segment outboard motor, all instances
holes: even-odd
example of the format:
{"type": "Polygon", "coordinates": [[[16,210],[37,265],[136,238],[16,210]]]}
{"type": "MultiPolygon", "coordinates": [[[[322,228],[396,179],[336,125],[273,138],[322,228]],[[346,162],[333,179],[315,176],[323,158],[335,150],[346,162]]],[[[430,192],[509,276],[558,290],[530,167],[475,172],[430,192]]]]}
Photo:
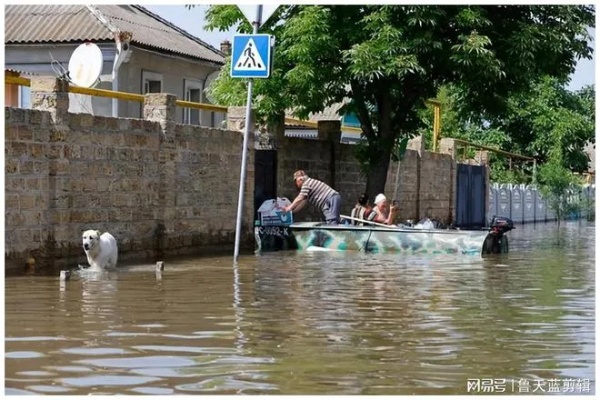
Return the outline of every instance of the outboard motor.
{"type": "Polygon", "coordinates": [[[512,220],[508,218],[504,217],[498,217],[494,216],[494,218],[493,218],[490,226],[490,230],[494,232],[503,234],[510,231],[510,230],[514,229],[514,224],[512,220]]]}
{"type": "Polygon", "coordinates": [[[490,225],[490,231],[484,243],[483,249],[483,253],[488,254],[492,253],[495,254],[508,252],[508,239],[504,234],[514,229],[514,223],[510,218],[494,216],[490,225]]]}

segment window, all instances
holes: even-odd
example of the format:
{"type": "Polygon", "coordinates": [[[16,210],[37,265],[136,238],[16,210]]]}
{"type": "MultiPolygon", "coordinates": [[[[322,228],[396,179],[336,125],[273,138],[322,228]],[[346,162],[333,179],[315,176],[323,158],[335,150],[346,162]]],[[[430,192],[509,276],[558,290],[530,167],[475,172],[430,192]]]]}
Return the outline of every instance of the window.
{"type": "Polygon", "coordinates": [[[162,74],[157,73],[143,70],[142,73],[142,84],[143,94],[150,93],[162,93],[162,74]]]}
{"type": "MultiPolygon", "coordinates": [[[[203,82],[195,80],[190,80],[184,79],[184,97],[186,101],[195,102],[202,102],[202,94],[203,82]]],[[[202,111],[199,109],[187,108],[183,108],[183,123],[188,124],[197,125],[201,125],[201,121],[202,111]]]]}
{"type": "Polygon", "coordinates": [[[30,109],[31,107],[30,100],[31,102],[30,95],[30,87],[24,86],[19,86],[19,98],[18,100],[19,108],[30,109]]]}

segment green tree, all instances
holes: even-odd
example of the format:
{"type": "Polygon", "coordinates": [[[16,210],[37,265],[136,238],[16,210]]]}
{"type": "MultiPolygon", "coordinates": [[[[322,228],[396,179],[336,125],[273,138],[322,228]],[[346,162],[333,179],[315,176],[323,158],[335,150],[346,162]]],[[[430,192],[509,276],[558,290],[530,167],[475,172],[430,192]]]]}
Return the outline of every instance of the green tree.
{"type": "Polygon", "coordinates": [[[555,151],[560,148],[562,165],[569,170],[575,172],[584,172],[588,170],[589,159],[584,150],[587,143],[595,141],[595,119],[593,103],[594,93],[593,87],[588,87],[576,92],[569,92],[557,78],[544,77],[535,83],[529,91],[521,92],[509,99],[509,107],[504,117],[493,124],[511,137],[511,147],[512,151],[535,157],[541,165],[551,160],[555,151]]]}
{"type": "Polygon", "coordinates": [[[581,205],[579,200],[573,200],[578,197],[578,192],[577,188],[581,186],[581,182],[575,177],[571,171],[564,166],[560,157],[556,157],[540,167],[538,177],[538,186],[549,208],[555,211],[559,227],[560,221],[572,213],[581,210],[581,205]]]}
{"type": "MultiPolygon", "coordinates": [[[[273,71],[271,79],[257,80],[255,87],[256,105],[260,114],[269,119],[279,117],[286,109],[293,109],[297,117],[306,118],[312,112],[319,112],[325,107],[349,99],[343,111],[352,111],[357,115],[368,146],[364,160],[368,166],[366,191],[372,195],[383,190],[392,151],[398,140],[415,134],[420,123],[418,112],[425,100],[436,95],[438,88],[445,83],[454,82],[460,87],[470,110],[477,114],[494,115],[506,107],[506,98],[511,91],[523,89],[532,79],[544,73],[566,80],[573,71],[577,57],[590,58],[589,36],[585,28],[594,24],[594,8],[590,6],[495,6],[345,5],[311,6],[281,5],[276,13],[260,31],[276,36],[273,71]]],[[[207,13],[208,29],[226,30],[239,23],[238,31],[248,33],[252,29],[236,6],[212,6],[207,13]]],[[[213,94],[219,101],[232,105],[244,104],[244,84],[228,77],[229,71],[225,68],[216,82],[213,94]]]]}
{"type": "MultiPolygon", "coordinates": [[[[528,89],[509,95],[506,110],[488,122],[482,115],[461,112],[464,108],[462,95],[457,85],[445,85],[440,88],[437,97],[443,104],[441,136],[463,139],[475,143],[493,147],[510,152],[536,158],[540,165],[550,160],[553,149],[560,149],[564,167],[574,172],[585,172],[588,168],[589,159],[585,150],[586,144],[595,142],[595,109],[594,104],[595,94],[594,85],[587,86],[578,91],[572,92],[568,90],[555,78],[544,76],[532,82],[528,89]]],[[[531,181],[533,170],[531,163],[512,160],[513,168],[509,168],[509,160],[504,156],[496,156],[492,154],[490,160],[491,178],[494,182],[527,183],[531,181]]],[[[424,107],[420,113],[425,126],[420,131],[430,142],[433,122],[432,112],[424,107]]]]}

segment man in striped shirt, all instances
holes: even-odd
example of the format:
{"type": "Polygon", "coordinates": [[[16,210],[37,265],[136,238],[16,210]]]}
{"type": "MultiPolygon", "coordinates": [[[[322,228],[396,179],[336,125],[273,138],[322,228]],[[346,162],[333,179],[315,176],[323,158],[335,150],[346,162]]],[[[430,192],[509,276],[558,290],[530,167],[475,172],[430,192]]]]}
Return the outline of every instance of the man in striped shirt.
{"type": "Polygon", "coordinates": [[[324,216],[327,224],[338,224],[340,220],[341,202],[341,197],[339,193],[323,182],[309,177],[303,170],[298,170],[293,175],[295,183],[300,192],[291,204],[283,209],[284,212],[293,211],[297,211],[303,208],[307,201],[320,209],[324,216]]]}

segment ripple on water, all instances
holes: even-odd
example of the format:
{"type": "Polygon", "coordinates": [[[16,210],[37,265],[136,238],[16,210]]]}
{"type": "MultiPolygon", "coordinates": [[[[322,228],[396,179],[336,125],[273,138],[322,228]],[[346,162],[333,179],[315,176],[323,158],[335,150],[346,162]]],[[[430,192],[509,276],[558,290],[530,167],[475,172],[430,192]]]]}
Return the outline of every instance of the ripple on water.
{"type": "Polygon", "coordinates": [[[57,374],[47,371],[21,371],[17,373],[17,375],[32,376],[44,377],[47,376],[54,376],[57,374]]]}
{"type": "Polygon", "coordinates": [[[154,387],[134,387],[136,388],[131,388],[130,391],[141,394],[150,395],[170,395],[174,393],[174,390],[170,388],[154,387]]]}
{"type": "Polygon", "coordinates": [[[209,354],[234,354],[238,352],[238,350],[234,348],[205,347],[174,346],[146,345],[142,345],[140,346],[134,346],[131,348],[138,350],[145,351],[168,352],[175,352],[209,354]]]}
{"type": "Polygon", "coordinates": [[[27,387],[29,389],[35,392],[40,393],[46,393],[50,394],[55,393],[67,393],[73,391],[73,389],[67,388],[61,386],[41,385],[32,385],[27,387]]]}
{"type": "Polygon", "coordinates": [[[69,348],[60,350],[64,353],[70,354],[83,355],[107,355],[124,354],[128,354],[132,352],[124,349],[114,348],[69,348]]]}
{"type": "Polygon", "coordinates": [[[71,340],[63,337],[36,336],[32,336],[34,337],[7,337],[5,338],[5,342],[20,342],[39,341],[43,342],[50,341],[69,340],[71,340]]]}
{"type": "Polygon", "coordinates": [[[134,357],[112,358],[90,359],[78,360],[73,362],[91,365],[104,368],[126,368],[130,369],[133,368],[174,367],[183,367],[197,365],[194,361],[188,358],[176,356],[150,356],[146,357],[134,357]]]}
{"type": "Polygon", "coordinates": [[[12,388],[6,388],[5,390],[5,394],[8,395],[37,395],[38,393],[27,390],[12,388]]]}
{"type": "Polygon", "coordinates": [[[293,251],[242,257],[238,269],[231,269],[231,258],[173,260],[159,282],[151,264],[146,271],[119,272],[99,280],[74,278],[60,288],[57,275],[7,279],[5,286],[6,341],[5,374],[6,394],[70,395],[75,394],[162,395],[276,394],[357,395],[466,394],[467,378],[562,379],[592,379],[595,375],[595,272],[592,228],[581,234],[569,229],[572,240],[543,248],[539,245],[555,240],[554,225],[533,228],[524,226],[510,233],[511,253],[494,257],[421,257],[341,253],[304,254],[293,251]]]}
{"type": "Polygon", "coordinates": [[[40,358],[45,357],[45,355],[39,352],[31,351],[16,351],[12,352],[9,352],[5,353],[5,358],[10,359],[19,359],[36,358],[40,358]]]}
{"type": "Polygon", "coordinates": [[[240,379],[230,376],[218,376],[195,383],[177,385],[176,389],[186,392],[227,392],[242,393],[246,391],[274,391],[278,390],[277,385],[259,382],[254,382],[240,379]]]}
{"type": "Polygon", "coordinates": [[[90,368],[81,366],[47,366],[46,368],[50,370],[53,370],[63,372],[76,372],[76,373],[80,372],[84,373],[85,372],[89,372],[94,371],[90,368]]]}
{"type": "Polygon", "coordinates": [[[151,377],[134,376],[124,375],[93,375],[89,376],[72,378],[65,378],[59,379],[62,383],[69,386],[80,387],[116,386],[127,386],[145,384],[152,382],[159,381],[161,378],[151,377]]]}

